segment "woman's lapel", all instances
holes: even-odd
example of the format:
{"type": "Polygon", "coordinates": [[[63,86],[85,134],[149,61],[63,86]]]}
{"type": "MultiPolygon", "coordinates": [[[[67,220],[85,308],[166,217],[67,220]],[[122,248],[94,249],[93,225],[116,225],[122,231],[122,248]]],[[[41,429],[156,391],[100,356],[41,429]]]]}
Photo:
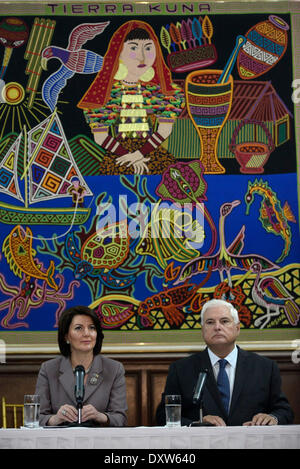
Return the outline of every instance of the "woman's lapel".
{"type": "Polygon", "coordinates": [[[91,368],[87,377],[85,388],[85,393],[84,402],[97,390],[103,381],[103,361],[101,356],[100,354],[95,356],[92,364],[91,368]]]}

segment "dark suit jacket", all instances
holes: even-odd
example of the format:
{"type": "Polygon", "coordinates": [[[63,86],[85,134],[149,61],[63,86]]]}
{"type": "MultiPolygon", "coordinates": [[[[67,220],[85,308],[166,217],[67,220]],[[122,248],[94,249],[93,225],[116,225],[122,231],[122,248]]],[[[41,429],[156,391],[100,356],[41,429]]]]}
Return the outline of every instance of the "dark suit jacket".
{"type": "Polygon", "coordinates": [[[274,361],[254,353],[245,351],[238,347],[238,354],[233,393],[228,416],[225,414],[209,357],[207,349],[203,351],[173,362],[170,366],[165,388],[162,398],[157,410],[156,417],[158,425],[165,425],[164,395],[169,394],[180,394],[182,399],[182,425],[188,425],[193,421],[199,421],[199,405],[194,405],[192,400],[195,386],[198,379],[199,372],[207,369],[208,373],[203,394],[203,415],[218,415],[230,426],[238,426],[251,419],[255,414],[260,413],[272,414],[277,417],[279,424],[289,424],[293,422],[293,413],[287,400],[281,391],[281,380],[278,366],[274,361]]]}
{"type": "MultiPolygon", "coordinates": [[[[83,405],[92,404],[99,412],[104,412],[109,416],[110,426],[123,426],[127,425],[127,417],[126,413],[127,409],[126,395],[125,374],[123,365],[117,361],[101,355],[95,356],[90,370],[85,388],[85,393],[83,405]],[[90,379],[94,378],[91,384],[90,379]]],[[[69,404],[76,407],[76,400],[74,395],[75,379],[70,360],[62,356],[44,362],[41,367],[36,384],[36,394],[40,394],[40,425],[44,427],[51,416],[56,414],[60,407],[65,404],[69,404]]]]}

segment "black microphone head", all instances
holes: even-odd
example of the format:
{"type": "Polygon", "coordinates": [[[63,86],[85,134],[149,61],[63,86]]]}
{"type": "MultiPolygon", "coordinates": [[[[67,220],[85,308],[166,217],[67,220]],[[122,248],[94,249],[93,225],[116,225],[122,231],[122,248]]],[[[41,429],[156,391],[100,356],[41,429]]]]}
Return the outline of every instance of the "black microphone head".
{"type": "Polygon", "coordinates": [[[203,393],[204,387],[208,372],[208,370],[203,370],[205,371],[200,371],[199,374],[197,382],[194,390],[193,401],[194,404],[198,404],[200,401],[203,393]]]}
{"type": "Polygon", "coordinates": [[[85,392],[84,385],[85,368],[81,365],[79,365],[75,367],[75,387],[74,392],[77,403],[78,406],[82,406],[82,402],[83,402],[85,392]]]}
{"type": "Polygon", "coordinates": [[[77,365],[75,368],[75,373],[78,372],[83,372],[85,375],[85,369],[83,365],[77,365]]]}

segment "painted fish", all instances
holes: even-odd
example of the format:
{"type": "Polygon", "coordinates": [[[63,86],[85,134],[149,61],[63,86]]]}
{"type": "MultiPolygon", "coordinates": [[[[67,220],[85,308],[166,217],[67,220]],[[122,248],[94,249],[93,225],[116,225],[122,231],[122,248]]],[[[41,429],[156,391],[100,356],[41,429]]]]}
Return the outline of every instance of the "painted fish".
{"type": "Polygon", "coordinates": [[[203,178],[204,168],[200,161],[193,161],[189,163],[185,163],[179,162],[174,165],[171,165],[163,174],[162,180],[155,192],[164,200],[170,200],[175,203],[181,205],[188,203],[194,204],[207,222],[211,230],[211,245],[205,255],[210,255],[214,251],[217,241],[217,230],[213,220],[207,208],[203,203],[207,198],[206,196],[207,184],[203,178]]]}
{"type": "Polygon", "coordinates": [[[204,238],[204,231],[202,226],[197,220],[193,220],[189,213],[183,213],[179,210],[164,208],[159,208],[157,204],[152,213],[150,222],[148,223],[141,239],[136,248],[136,252],[141,255],[149,255],[155,258],[162,268],[167,268],[167,260],[172,259],[181,262],[189,261],[199,255],[199,251],[191,247],[191,242],[202,243],[204,238]]]}
{"type": "Polygon", "coordinates": [[[41,265],[37,263],[34,257],[36,253],[32,246],[32,240],[33,238],[31,229],[27,226],[26,231],[19,225],[16,225],[10,233],[5,239],[3,243],[2,250],[10,267],[14,274],[21,278],[22,278],[22,274],[45,281],[49,286],[55,290],[58,290],[58,286],[53,278],[55,271],[55,266],[53,260],[50,261],[50,265],[46,272],[43,271],[41,265]]]}

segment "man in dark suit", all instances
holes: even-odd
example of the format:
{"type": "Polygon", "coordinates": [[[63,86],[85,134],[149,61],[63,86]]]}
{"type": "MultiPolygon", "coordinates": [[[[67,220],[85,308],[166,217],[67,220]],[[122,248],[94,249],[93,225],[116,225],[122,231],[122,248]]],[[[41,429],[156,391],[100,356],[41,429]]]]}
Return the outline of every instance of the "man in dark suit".
{"type": "Polygon", "coordinates": [[[272,360],[254,353],[242,350],[235,344],[240,331],[240,325],[237,311],[231,304],[222,300],[210,300],[203,306],[201,321],[203,338],[207,345],[205,350],[174,362],[170,366],[162,399],[157,409],[156,417],[158,425],[165,425],[165,415],[164,396],[170,394],[180,394],[182,405],[182,425],[189,425],[194,421],[199,421],[199,404],[193,404],[193,396],[199,373],[204,370],[208,372],[203,392],[203,422],[217,426],[264,425],[289,424],[293,423],[293,412],[286,398],[281,390],[281,381],[280,374],[277,364],[272,360]]]}

